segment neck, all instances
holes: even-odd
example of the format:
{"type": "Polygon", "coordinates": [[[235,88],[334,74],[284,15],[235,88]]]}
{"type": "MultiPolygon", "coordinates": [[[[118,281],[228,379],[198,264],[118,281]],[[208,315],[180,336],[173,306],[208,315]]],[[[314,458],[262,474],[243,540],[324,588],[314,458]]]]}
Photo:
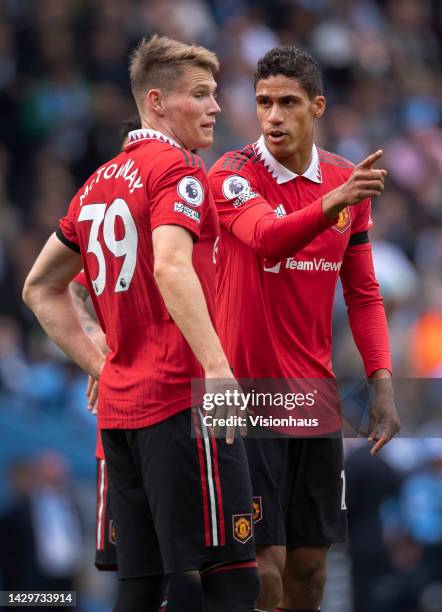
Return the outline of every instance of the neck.
{"type": "Polygon", "coordinates": [[[302,175],[308,168],[311,162],[312,158],[312,153],[313,141],[310,142],[295,152],[291,153],[285,157],[276,157],[277,161],[283,165],[291,171],[298,175],[302,175]]]}
{"type": "Polygon", "coordinates": [[[157,121],[153,121],[142,118],[142,129],[148,129],[160,132],[173,140],[182,147],[186,148],[183,143],[179,140],[173,132],[165,122],[157,121]]]}

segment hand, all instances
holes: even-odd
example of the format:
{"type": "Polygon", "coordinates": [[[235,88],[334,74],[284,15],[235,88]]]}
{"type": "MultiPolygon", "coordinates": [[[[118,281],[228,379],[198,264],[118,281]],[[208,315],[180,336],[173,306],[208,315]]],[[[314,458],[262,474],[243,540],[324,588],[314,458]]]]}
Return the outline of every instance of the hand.
{"type": "Polygon", "coordinates": [[[220,419],[230,419],[231,423],[226,426],[226,444],[233,444],[235,437],[236,429],[238,428],[241,436],[247,436],[246,411],[241,409],[241,390],[229,367],[216,371],[206,372],[205,384],[206,394],[212,397],[213,408],[210,410],[204,410],[205,414],[212,416],[215,422],[211,430],[216,437],[220,432],[222,426],[219,422],[220,419]],[[215,402],[215,395],[219,401],[215,402]]]}
{"type": "Polygon", "coordinates": [[[93,376],[88,376],[88,382],[87,386],[86,395],[88,402],[88,409],[92,414],[97,415],[98,413],[98,379],[91,377],[93,376]]]}
{"type": "Polygon", "coordinates": [[[384,183],[387,172],[385,169],[374,169],[373,166],[375,162],[381,158],[383,154],[383,150],[379,150],[367,157],[354,168],[352,173],[346,182],[323,197],[323,207],[324,213],[332,219],[336,218],[345,207],[356,205],[368,198],[373,197],[380,196],[384,189],[384,183]]]}
{"type": "Polygon", "coordinates": [[[390,441],[395,434],[399,432],[401,425],[395,404],[394,398],[394,394],[390,377],[371,378],[371,383],[375,389],[376,396],[369,409],[368,440],[375,443],[370,452],[373,456],[377,454],[382,447],[390,441]]]}
{"type": "Polygon", "coordinates": [[[102,355],[94,374],[88,374],[88,382],[86,391],[86,395],[88,402],[88,410],[92,412],[92,414],[97,415],[98,413],[98,382],[106,361],[104,355],[102,355]]]}

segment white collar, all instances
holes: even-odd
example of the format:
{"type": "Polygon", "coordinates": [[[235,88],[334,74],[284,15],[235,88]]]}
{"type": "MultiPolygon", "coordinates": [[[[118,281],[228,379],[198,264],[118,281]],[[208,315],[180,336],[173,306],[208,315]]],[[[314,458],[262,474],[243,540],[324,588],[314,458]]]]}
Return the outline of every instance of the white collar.
{"type": "MultiPolygon", "coordinates": [[[[264,165],[276,180],[278,184],[282,184],[298,177],[299,175],[291,171],[275,159],[266,146],[263,134],[254,146],[257,153],[263,162],[264,165]]],[[[308,167],[302,176],[316,183],[322,183],[322,177],[318,153],[316,145],[313,143],[311,161],[308,167]]]]}
{"type": "Polygon", "coordinates": [[[163,142],[167,142],[172,145],[181,148],[179,144],[173,139],[158,131],[145,128],[129,131],[128,138],[128,142],[126,146],[127,148],[134,143],[142,140],[149,139],[155,139],[159,140],[163,142]]]}

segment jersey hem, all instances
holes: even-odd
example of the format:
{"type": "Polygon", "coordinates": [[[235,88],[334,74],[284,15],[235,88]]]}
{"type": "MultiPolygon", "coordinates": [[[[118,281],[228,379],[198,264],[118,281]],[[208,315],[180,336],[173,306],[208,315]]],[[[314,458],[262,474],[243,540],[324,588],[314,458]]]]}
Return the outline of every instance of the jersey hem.
{"type": "Polygon", "coordinates": [[[58,227],[55,233],[58,239],[66,246],[72,250],[78,253],[80,253],[80,246],[75,243],[69,240],[63,233],[60,227],[58,227]]]}
{"type": "Polygon", "coordinates": [[[185,229],[191,233],[193,241],[196,242],[200,239],[200,236],[190,224],[179,223],[175,217],[171,218],[165,218],[151,225],[151,230],[153,230],[164,225],[174,225],[185,229]]]}
{"type": "Polygon", "coordinates": [[[180,412],[190,409],[188,398],[185,403],[180,403],[173,408],[167,408],[156,415],[144,417],[127,418],[115,417],[102,417],[98,425],[100,430],[107,429],[140,429],[158,424],[174,416],[180,412]]]}

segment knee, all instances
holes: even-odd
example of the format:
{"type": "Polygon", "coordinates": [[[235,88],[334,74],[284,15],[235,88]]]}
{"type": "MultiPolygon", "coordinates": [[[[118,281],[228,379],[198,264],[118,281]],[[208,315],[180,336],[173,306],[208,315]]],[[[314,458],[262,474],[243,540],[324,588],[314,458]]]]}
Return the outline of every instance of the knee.
{"type": "Polygon", "coordinates": [[[325,559],[311,559],[311,562],[306,562],[291,573],[291,580],[297,583],[298,588],[300,587],[305,594],[317,595],[323,592],[326,579],[326,574],[325,559]]]}
{"type": "Polygon", "coordinates": [[[282,577],[278,567],[267,563],[259,565],[260,588],[259,605],[265,609],[272,610],[280,603],[283,593],[282,577]]]}
{"type": "Polygon", "coordinates": [[[314,568],[310,568],[309,573],[306,573],[302,579],[303,587],[306,592],[317,593],[322,593],[325,585],[326,577],[326,573],[325,566],[314,568]]]}

